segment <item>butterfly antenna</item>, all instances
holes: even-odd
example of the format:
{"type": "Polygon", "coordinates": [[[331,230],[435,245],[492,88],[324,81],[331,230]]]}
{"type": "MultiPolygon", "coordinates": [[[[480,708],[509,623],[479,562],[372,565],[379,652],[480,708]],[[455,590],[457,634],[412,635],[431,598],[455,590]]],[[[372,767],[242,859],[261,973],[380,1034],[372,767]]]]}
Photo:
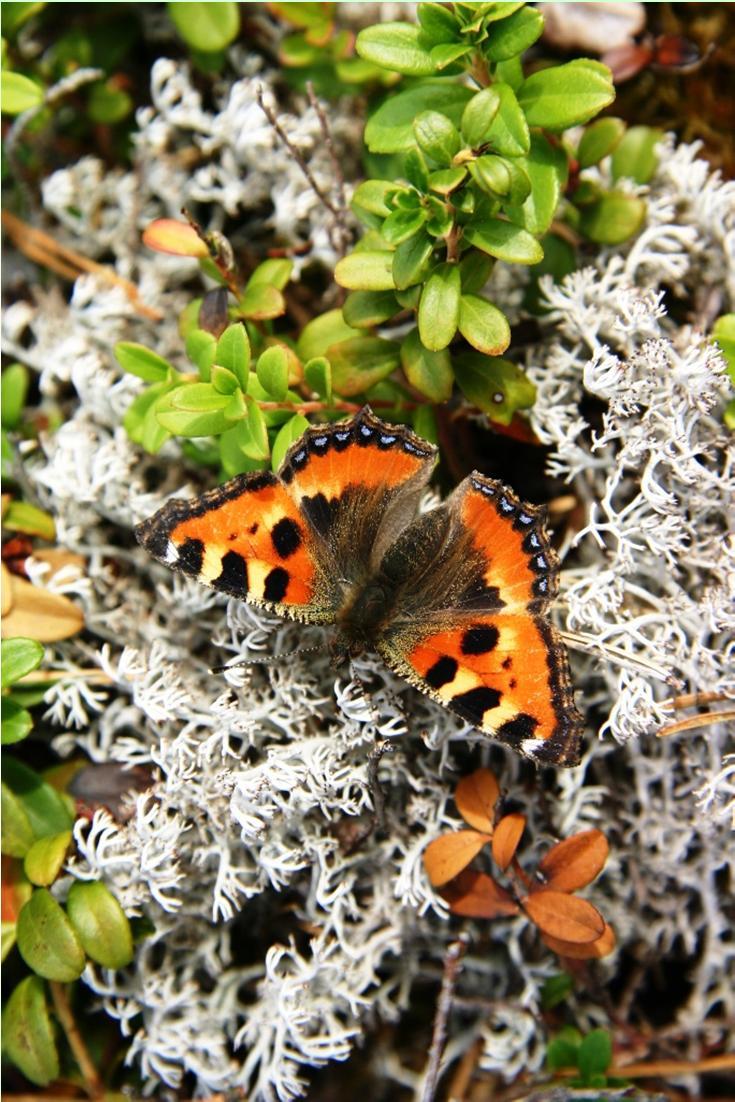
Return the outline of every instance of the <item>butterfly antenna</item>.
{"type": "Polygon", "coordinates": [[[266,655],[212,667],[208,670],[212,675],[243,667],[278,664],[288,659],[311,653],[323,652],[328,649],[328,644],[320,644],[307,647],[298,648],[292,651],[276,655],[266,655]]]}

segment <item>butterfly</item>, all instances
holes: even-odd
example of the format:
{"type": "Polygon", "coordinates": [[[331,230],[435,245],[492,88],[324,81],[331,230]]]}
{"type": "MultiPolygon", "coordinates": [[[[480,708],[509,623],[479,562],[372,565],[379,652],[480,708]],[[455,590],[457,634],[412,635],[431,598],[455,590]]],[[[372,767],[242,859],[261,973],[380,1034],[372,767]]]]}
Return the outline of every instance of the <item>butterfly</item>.
{"type": "Polygon", "coordinates": [[[542,764],[576,765],[583,720],[575,708],[567,654],[546,613],[558,586],[558,562],[544,527],[544,509],[524,504],[502,483],[475,472],[464,479],[444,504],[419,514],[419,503],[435,464],[438,450],[404,426],[385,423],[366,406],[352,419],[309,428],[288,451],[278,472],[244,473],[192,500],[174,499],[135,529],[139,542],[160,562],[221,592],[307,624],[336,625],[338,646],[348,655],[376,650],[391,670],[469,724],[542,764]]]}

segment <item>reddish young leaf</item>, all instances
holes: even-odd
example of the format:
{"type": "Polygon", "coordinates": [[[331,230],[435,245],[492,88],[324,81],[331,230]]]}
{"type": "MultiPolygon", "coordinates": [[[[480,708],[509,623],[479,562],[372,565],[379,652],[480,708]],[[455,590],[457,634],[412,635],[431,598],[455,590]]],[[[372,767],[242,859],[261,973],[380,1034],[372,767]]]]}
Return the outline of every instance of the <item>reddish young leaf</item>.
{"type": "Polygon", "coordinates": [[[200,238],[191,225],[171,219],[162,218],[151,222],[144,231],[142,238],[145,245],[156,251],[175,255],[202,258],[206,257],[210,254],[207,246],[200,238]]]}
{"type": "Polygon", "coordinates": [[[539,864],[539,870],[546,879],[548,887],[561,892],[572,892],[589,884],[600,872],[604,866],[609,852],[609,844],[600,830],[592,829],[577,834],[553,846],[539,864]]]}
{"type": "Polygon", "coordinates": [[[440,836],[432,841],[426,848],[423,859],[426,870],[432,885],[436,887],[443,885],[453,878],[466,867],[490,840],[489,836],[475,831],[463,830],[440,836]]]}
{"type": "Polygon", "coordinates": [[[489,769],[481,768],[459,781],[455,791],[455,802],[458,810],[468,824],[478,830],[491,834],[493,830],[494,820],[494,809],[500,794],[499,785],[493,773],[489,769]]]}
{"type": "Polygon", "coordinates": [[[598,911],[586,901],[558,891],[543,889],[532,893],[523,902],[524,910],[544,934],[562,941],[582,945],[596,941],[605,931],[605,921],[598,911]]]}
{"type": "Polygon", "coordinates": [[[443,887],[440,893],[449,905],[452,913],[467,917],[492,918],[519,914],[519,907],[508,893],[486,874],[472,869],[465,869],[450,883],[443,887]]]}
{"type": "Polygon", "coordinates": [[[492,841],[492,851],[493,859],[500,869],[505,871],[512,861],[515,854],[526,824],[526,817],[518,812],[507,815],[500,819],[495,828],[492,841]]]}
{"type": "Polygon", "coordinates": [[[577,944],[542,934],[542,940],[547,946],[559,955],[573,959],[599,959],[612,952],[616,944],[615,934],[611,926],[606,923],[602,935],[593,942],[585,944],[577,944]]]}

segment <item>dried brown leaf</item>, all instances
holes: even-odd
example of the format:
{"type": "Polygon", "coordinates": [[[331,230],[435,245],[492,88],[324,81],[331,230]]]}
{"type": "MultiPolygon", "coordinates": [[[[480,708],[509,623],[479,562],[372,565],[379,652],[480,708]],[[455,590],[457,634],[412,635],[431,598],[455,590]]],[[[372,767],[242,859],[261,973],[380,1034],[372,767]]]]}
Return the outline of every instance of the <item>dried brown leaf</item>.
{"type": "Polygon", "coordinates": [[[492,851],[493,859],[500,869],[504,871],[508,868],[515,854],[526,824],[526,817],[519,813],[512,813],[501,818],[495,827],[492,842],[492,851]]]}
{"type": "Polygon", "coordinates": [[[464,830],[440,836],[432,841],[427,847],[424,853],[424,865],[432,885],[436,887],[443,885],[453,878],[466,867],[490,840],[488,835],[474,831],[464,830]]]}
{"type": "Polygon", "coordinates": [[[578,945],[584,945],[593,942],[603,934],[605,927],[605,921],[598,911],[588,901],[554,890],[542,889],[530,894],[523,902],[524,910],[545,935],[578,945]]]}
{"type": "Polygon", "coordinates": [[[8,614],[2,617],[2,638],[19,636],[34,639],[40,642],[52,642],[71,637],[84,627],[83,613],[72,601],[61,595],[33,585],[23,578],[11,574],[10,579],[12,606],[8,614]]]}
{"type": "Polygon", "coordinates": [[[4,563],[0,563],[2,577],[1,594],[1,600],[2,616],[5,617],[10,611],[12,607],[14,598],[13,594],[12,575],[4,563]]]}
{"type": "Polygon", "coordinates": [[[581,944],[565,941],[542,933],[542,939],[547,946],[559,955],[575,959],[599,959],[612,952],[616,944],[616,938],[612,927],[606,923],[602,935],[591,943],[581,944]]]}
{"type": "Polygon", "coordinates": [[[477,870],[465,869],[448,884],[443,887],[440,893],[449,905],[452,913],[468,917],[485,918],[492,918],[519,914],[519,907],[509,894],[488,875],[477,870]]]}
{"type": "Polygon", "coordinates": [[[546,879],[548,887],[561,892],[572,892],[589,884],[600,872],[604,866],[609,852],[609,846],[605,836],[600,830],[592,829],[577,834],[553,846],[539,864],[539,870],[546,879]]]}
{"type": "Polygon", "coordinates": [[[491,834],[493,830],[494,820],[494,809],[500,794],[498,782],[494,775],[489,769],[481,768],[459,781],[455,791],[455,802],[458,810],[468,824],[478,830],[491,834]]]}

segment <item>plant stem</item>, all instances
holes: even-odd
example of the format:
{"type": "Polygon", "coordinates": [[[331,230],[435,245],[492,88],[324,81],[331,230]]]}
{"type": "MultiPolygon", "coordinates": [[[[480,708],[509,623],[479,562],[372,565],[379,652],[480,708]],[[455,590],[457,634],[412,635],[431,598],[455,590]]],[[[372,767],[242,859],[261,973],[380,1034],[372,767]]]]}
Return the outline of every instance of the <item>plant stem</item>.
{"type": "Polygon", "coordinates": [[[93,1062],[77,1026],[68,997],[68,989],[66,985],[56,981],[49,981],[50,990],[57,1016],[83,1077],[85,1089],[90,1098],[99,1099],[104,1095],[104,1085],[93,1062]]]}
{"type": "Polygon", "coordinates": [[[468,941],[466,935],[461,935],[457,940],[449,945],[445,956],[442,983],[437,1004],[428,1061],[424,1077],[423,1087],[420,1097],[420,1102],[433,1102],[439,1077],[441,1058],[445,1044],[448,1018],[452,1005],[455,987],[461,968],[461,963],[467,948],[468,941]]]}

